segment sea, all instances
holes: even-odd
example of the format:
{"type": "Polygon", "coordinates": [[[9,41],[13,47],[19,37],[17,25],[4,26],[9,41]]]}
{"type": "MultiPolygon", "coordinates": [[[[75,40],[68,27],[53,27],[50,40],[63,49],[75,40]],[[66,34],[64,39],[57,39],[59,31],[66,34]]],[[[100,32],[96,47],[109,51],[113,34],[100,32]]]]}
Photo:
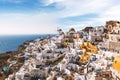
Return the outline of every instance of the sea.
{"type": "MultiPolygon", "coordinates": [[[[32,40],[39,38],[45,38],[49,35],[47,34],[42,34],[38,35],[0,35],[0,54],[3,53],[11,51],[17,51],[19,46],[25,42],[25,41],[32,40]]],[[[56,36],[53,34],[48,34],[51,36],[56,36]]]]}

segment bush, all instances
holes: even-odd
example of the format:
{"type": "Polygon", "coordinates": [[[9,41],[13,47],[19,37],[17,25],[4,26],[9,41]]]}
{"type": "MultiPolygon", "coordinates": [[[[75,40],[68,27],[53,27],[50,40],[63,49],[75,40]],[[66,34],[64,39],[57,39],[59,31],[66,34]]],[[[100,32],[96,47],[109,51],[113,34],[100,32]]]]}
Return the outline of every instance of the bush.
{"type": "Polygon", "coordinates": [[[76,29],[72,28],[68,31],[71,32],[71,31],[75,32],[75,30],[76,29]]]}
{"type": "Polygon", "coordinates": [[[67,42],[61,42],[61,48],[67,48],[67,44],[68,46],[67,42]]]}
{"type": "Polygon", "coordinates": [[[69,42],[72,43],[73,42],[73,38],[69,38],[69,42]]]}

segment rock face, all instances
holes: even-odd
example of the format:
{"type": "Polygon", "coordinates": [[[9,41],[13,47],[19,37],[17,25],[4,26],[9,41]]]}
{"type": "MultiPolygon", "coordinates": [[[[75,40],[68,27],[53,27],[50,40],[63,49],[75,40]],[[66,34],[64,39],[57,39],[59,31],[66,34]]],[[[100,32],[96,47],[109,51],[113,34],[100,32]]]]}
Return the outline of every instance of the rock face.
{"type": "Polygon", "coordinates": [[[109,26],[113,27],[117,26],[117,22],[119,25],[120,22],[118,21],[107,21],[106,23],[106,27],[111,27],[109,26]]]}
{"type": "Polygon", "coordinates": [[[19,47],[17,51],[11,51],[4,53],[0,54],[0,72],[1,76],[0,74],[0,80],[4,80],[5,77],[9,77],[7,76],[13,73],[13,72],[17,72],[21,66],[22,66],[24,62],[24,58],[18,58],[18,54],[21,54],[24,50],[26,45],[28,45],[30,41],[27,41],[25,42],[21,45],[19,47]],[[11,64],[9,63],[13,61],[16,61],[16,64],[11,67],[10,67],[8,71],[3,73],[2,70],[4,66],[8,66],[11,64]]]}
{"type": "MultiPolygon", "coordinates": [[[[54,37],[42,39],[37,39],[32,41],[28,41],[24,43],[19,47],[18,51],[13,52],[9,52],[5,54],[1,54],[0,58],[1,62],[1,67],[0,80],[4,80],[2,79],[9,80],[93,80],[104,79],[108,80],[107,79],[113,80],[112,79],[111,69],[110,71],[112,61],[110,60],[116,55],[120,55],[120,54],[110,52],[99,48],[100,47],[103,45],[98,44],[99,42],[94,45],[94,46],[92,45],[96,43],[91,44],[86,38],[91,34],[85,33],[83,33],[86,37],[80,38],[78,36],[78,40],[75,40],[75,38],[74,37],[68,37],[67,39],[65,35],[64,37],[64,34],[59,35],[54,37]],[[69,38],[72,39],[74,39],[73,41],[69,41],[69,38]],[[101,76],[102,73],[105,76],[101,76]]],[[[76,34],[72,32],[72,35],[76,34]]],[[[87,31],[90,29],[88,28],[86,31],[87,31]]]]}
{"type": "Polygon", "coordinates": [[[0,61],[1,65],[0,63],[0,70],[3,66],[3,65],[7,64],[7,60],[14,56],[17,52],[6,52],[8,53],[0,54],[0,61]]]}
{"type": "Polygon", "coordinates": [[[120,27],[119,29],[120,23],[119,21],[107,21],[106,24],[106,26],[105,26],[109,33],[118,33],[119,35],[120,31],[120,27]]]}
{"type": "MultiPolygon", "coordinates": [[[[9,68],[9,70],[3,72],[5,73],[1,74],[8,78],[5,79],[8,80],[6,79],[11,80],[39,80],[37,79],[44,80],[84,80],[84,75],[86,67],[83,66],[87,66],[87,62],[85,63],[81,63],[80,60],[81,55],[80,50],[83,54],[83,52],[77,45],[81,44],[82,43],[76,44],[72,44],[75,42],[67,42],[66,47],[58,47],[57,43],[60,43],[58,44],[62,45],[62,41],[63,39],[62,35],[57,36],[59,37],[53,37],[48,39],[40,40],[35,40],[30,42],[26,42],[22,45],[20,47],[18,50],[16,56],[14,53],[14,57],[10,58],[10,57],[6,60],[9,62],[13,61],[12,64],[15,63],[12,67],[9,68]],[[77,47],[75,47],[73,49],[73,45],[77,47]],[[15,60],[16,62],[16,63],[14,62],[15,60]],[[12,74],[13,73],[15,74],[12,74]]],[[[6,70],[7,67],[5,66],[3,66],[5,70],[6,70]]],[[[86,76],[87,79],[90,76],[86,76]]],[[[89,68],[89,72],[91,69],[92,68],[89,68]]]]}

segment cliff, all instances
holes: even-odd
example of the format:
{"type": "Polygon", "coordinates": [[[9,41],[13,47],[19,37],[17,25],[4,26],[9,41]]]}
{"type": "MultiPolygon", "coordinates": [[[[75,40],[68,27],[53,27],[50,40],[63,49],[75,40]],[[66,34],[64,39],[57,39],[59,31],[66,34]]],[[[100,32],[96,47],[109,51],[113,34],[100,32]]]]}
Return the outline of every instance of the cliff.
{"type": "Polygon", "coordinates": [[[21,58],[17,56],[20,54],[22,54],[22,53],[27,45],[30,44],[28,43],[32,41],[27,41],[25,42],[21,45],[19,47],[17,51],[11,51],[4,53],[0,54],[0,80],[4,80],[5,77],[9,77],[7,76],[13,73],[13,72],[17,72],[22,65],[23,65],[24,61],[24,57],[21,58]],[[3,73],[2,72],[3,67],[6,66],[10,65],[12,61],[16,61],[16,65],[15,63],[7,72],[3,73]]]}

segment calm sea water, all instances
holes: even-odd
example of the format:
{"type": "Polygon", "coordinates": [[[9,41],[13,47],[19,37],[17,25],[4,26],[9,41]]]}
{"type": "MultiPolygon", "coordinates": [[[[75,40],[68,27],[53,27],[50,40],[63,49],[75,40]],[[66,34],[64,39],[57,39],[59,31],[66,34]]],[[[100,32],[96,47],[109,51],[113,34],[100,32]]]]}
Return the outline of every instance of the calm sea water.
{"type": "Polygon", "coordinates": [[[42,38],[46,37],[47,36],[49,35],[5,35],[3,36],[4,35],[0,36],[0,53],[4,53],[8,51],[16,51],[18,49],[19,45],[20,45],[24,42],[28,40],[33,40],[41,37],[42,38]]]}

